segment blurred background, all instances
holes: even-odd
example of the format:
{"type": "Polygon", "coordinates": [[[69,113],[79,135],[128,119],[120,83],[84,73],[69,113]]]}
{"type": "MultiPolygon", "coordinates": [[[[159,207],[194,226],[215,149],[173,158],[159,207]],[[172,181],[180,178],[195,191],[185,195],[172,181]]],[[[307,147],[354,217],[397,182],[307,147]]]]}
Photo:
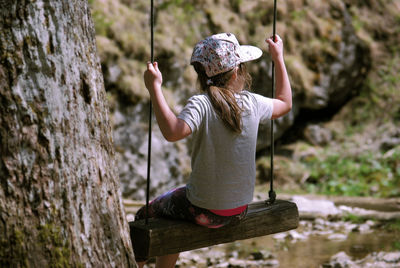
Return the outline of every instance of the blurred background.
{"type": "MultiPolygon", "coordinates": [[[[394,0],[286,0],[278,2],[277,33],[282,37],[285,47],[285,59],[293,89],[293,111],[275,122],[275,186],[278,197],[294,200],[299,206],[302,221],[298,230],[276,236],[218,246],[211,253],[208,249],[185,253],[179,267],[201,266],[230,267],[315,267],[343,262],[374,263],[380,267],[399,267],[400,263],[400,70],[400,1],[394,0]],[[356,209],[365,209],[364,214],[356,209]]],[[[142,78],[147,62],[150,58],[150,0],[89,0],[96,31],[96,36],[110,109],[122,191],[127,207],[145,199],[145,190],[147,165],[148,113],[149,97],[142,78]]],[[[260,60],[246,64],[253,79],[253,91],[270,97],[271,65],[264,39],[272,35],[273,0],[155,0],[155,57],[163,74],[165,96],[176,114],[180,112],[188,97],[199,92],[196,86],[196,75],[189,62],[193,47],[198,41],[214,33],[233,32],[241,43],[259,46],[265,53],[260,60]]],[[[190,172],[190,139],[171,144],[164,140],[154,120],[152,147],[151,196],[155,197],[169,189],[184,184],[190,172]]],[[[260,129],[257,154],[257,188],[256,199],[265,199],[268,191],[270,162],[269,157],[269,125],[260,129]]]]}

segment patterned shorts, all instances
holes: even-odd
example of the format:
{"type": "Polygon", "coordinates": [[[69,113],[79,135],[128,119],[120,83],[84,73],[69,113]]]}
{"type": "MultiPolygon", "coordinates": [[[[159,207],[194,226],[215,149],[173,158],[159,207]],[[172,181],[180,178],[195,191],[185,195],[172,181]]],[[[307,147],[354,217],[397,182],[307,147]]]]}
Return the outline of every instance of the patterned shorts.
{"type": "MultiPolygon", "coordinates": [[[[184,186],[170,191],[156,198],[149,205],[149,218],[156,218],[163,217],[182,220],[186,220],[208,228],[219,228],[229,224],[236,224],[240,222],[240,220],[244,218],[247,212],[247,209],[240,214],[231,216],[221,216],[213,213],[206,209],[198,207],[190,203],[186,196],[186,187],[184,186]]],[[[144,206],[136,213],[135,220],[145,219],[146,207],[144,206]]]]}

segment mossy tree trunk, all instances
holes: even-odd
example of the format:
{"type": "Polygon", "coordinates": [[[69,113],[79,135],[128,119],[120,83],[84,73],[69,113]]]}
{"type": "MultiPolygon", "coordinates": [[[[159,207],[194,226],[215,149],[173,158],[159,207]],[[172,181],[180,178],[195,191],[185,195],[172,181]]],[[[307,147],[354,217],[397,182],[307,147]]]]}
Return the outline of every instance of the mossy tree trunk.
{"type": "Polygon", "coordinates": [[[129,228],[124,215],[115,163],[110,124],[108,115],[102,74],[96,50],[94,29],[86,0],[0,0],[0,218],[0,267],[129,267],[135,265],[129,234],[129,228]]]}

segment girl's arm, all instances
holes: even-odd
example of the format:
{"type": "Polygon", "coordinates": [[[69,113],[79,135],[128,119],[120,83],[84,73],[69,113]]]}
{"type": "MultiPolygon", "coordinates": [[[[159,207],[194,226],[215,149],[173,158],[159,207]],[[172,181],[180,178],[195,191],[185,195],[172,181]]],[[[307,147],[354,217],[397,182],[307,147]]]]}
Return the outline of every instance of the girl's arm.
{"type": "Polygon", "coordinates": [[[283,57],[283,43],[280,37],[276,34],[275,39],[276,42],[273,42],[272,38],[266,40],[269,46],[269,51],[273,60],[275,65],[276,83],[276,95],[274,100],[273,98],[273,108],[272,119],[278,118],[286,114],[291,110],[292,106],[292,96],[291,87],[289,79],[285,65],[283,57]]]}
{"type": "Polygon", "coordinates": [[[186,122],[178,118],[172,111],[168,105],[163,94],[161,86],[162,84],[162,75],[158,67],[157,61],[152,64],[149,61],[147,64],[147,69],[144,74],[144,80],[146,87],[149,91],[157,121],[161,131],[166,140],[171,142],[180,140],[191,134],[191,129],[186,123],[186,122]]]}

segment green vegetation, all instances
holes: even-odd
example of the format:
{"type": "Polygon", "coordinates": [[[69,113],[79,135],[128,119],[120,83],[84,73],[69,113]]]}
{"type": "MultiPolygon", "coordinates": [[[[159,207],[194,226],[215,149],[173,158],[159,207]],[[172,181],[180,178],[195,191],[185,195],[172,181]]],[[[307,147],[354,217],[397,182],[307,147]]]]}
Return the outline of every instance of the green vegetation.
{"type": "Polygon", "coordinates": [[[333,128],[334,140],[329,144],[317,150],[312,156],[301,160],[301,164],[310,172],[310,177],[307,181],[306,188],[310,192],[326,194],[356,196],[396,197],[400,195],[400,146],[386,149],[379,145],[383,137],[388,137],[389,133],[395,133],[400,121],[400,95],[397,90],[400,86],[400,78],[398,74],[400,70],[400,53],[396,53],[383,60],[385,64],[380,65],[372,71],[359,95],[350,102],[338,116],[337,120],[343,127],[344,131],[338,131],[333,128]],[[360,151],[360,146],[367,149],[360,151]]]}
{"type": "Polygon", "coordinates": [[[101,11],[97,10],[93,10],[92,13],[92,15],[95,27],[96,34],[103,36],[108,36],[110,29],[113,23],[110,19],[105,16],[104,15],[101,11]]]}
{"type": "Polygon", "coordinates": [[[386,227],[386,228],[389,232],[393,232],[395,234],[400,234],[400,220],[396,220],[396,221],[388,223],[386,227]]]}
{"type": "Polygon", "coordinates": [[[306,10],[304,9],[300,9],[302,10],[295,10],[290,13],[291,18],[295,21],[298,21],[303,19],[306,15],[306,10]]]}
{"type": "Polygon", "coordinates": [[[386,157],[380,153],[365,152],[359,155],[349,156],[343,156],[337,153],[327,155],[324,159],[315,156],[304,161],[304,163],[311,172],[309,181],[314,182],[308,186],[310,191],[316,191],[325,194],[343,195],[352,196],[366,196],[389,197],[400,195],[400,148],[395,150],[391,157],[386,157]]]}
{"type": "Polygon", "coordinates": [[[0,267],[28,267],[28,258],[27,260],[28,255],[24,243],[24,234],[19,229],[16,228],[9,230],[10,234],[8,237],[4,237],[0,238],[0,267]]]}
{"type": "Polygon", "coordinates": [[[161,10],[165,10],[172,6],[181,8],[186,12],[193,12],[195,9],[194,5],[190,2],[192,1],[182,0],[170,0],[166,1],[163,1],[159,6],[158,8],[161,12],[161,10]]]}
{"type": "Polygon", "coordinates": [[[396,250],[400,250],[400,241],[395,241],[393,244],[393,249],[396,250]]]}
{"type": "MultiPolygon", "coordinates": [[[[400,237],[400,221],[399,219],[397,220],[385,223],[383,227],[384,230],[393,234],[394,237],[400,237]]],[[[395,241],[392,246],[393,250],[400,250],[400,241],[395,241]]]]}
{"type": "MultiPolygon", "coordinates": [[[[39,226],[36,230],[30,229],[26,229],[22,230],[16,227],[10,228],[5,237],[0,238],[0,267],[31,267],[32,263],[29,263],[29,251],[33,251],[42,252],[43,256],[46,256],[46,260],[48,264],[48,267],[54,268],[69,267],[71,266],[69,261],[71,253],[67,242],[63,238],[59,227],[51,223],[39,226]],[[35,239],[36,243],[35,248],[27,248],[27,245],[33,245],[27,240],[31,240],[35,239]]],[[[76,267],[84,267],[80,264],[77,264],[76,267]]]]}
{"type": "Polygon", "coordinates": [[[398,89],[400,85],[400,78],[398,74],[400,71],[400,52],[394,54],[381,65],[378,69],[371,73],[365,84],[364,88],[360,93],[360,94],[354,101],[350,103],[351,108],[353,111],[352,117],[346,122],[352,126],[359,125],[363,126],[372,121],[383,123],[395,119],[397,123],[399,121],[398,117],[400,104],[400,94],[398,94],[398,89]]]}
{"type": "Polygon", "coordinates": [[[343,218],[344,221],[346,221],[356,224],[360,224],[365,222],[365,219],[359,216],[349,213],[350,214],[345,215],[343,218]]]}
{"type": "MultiPolygon", "coordinates": [[[[332,120],[325,125],[332,133],[333,139],[328,145],[306,148],[302,150],[313,150],[307,157],[299,157],[298,169],[303,170],[303,174],[309,174],[303,189],[313,193],[337,195],[389,197],[400,197],[400,145],[382,146],[382,141],[391,137],[399,138],[398,127],[400,123],[400,95],[398,90],[400,86],[400,51],[399,46],[400,32],[398,24],[399,18],[398,14],[387,18],[379,23],[370,19],[377,14],[360,7],[352,6],[350,10],[353,20],[353,25],[361,37],[369,44],[373,57],[372,69],[358,95],[351,100],[332,120]]],[[[387,10],[391,14],[390,5],[378,7],[387,10]]]]}
{"type": "Polygon", "coordinates": [[[52,224],[46,224],[38,227],[39,235],[38,233],[39,241],[39,245],[43,248],[47,249],[47,253],[49,257],[49,261],[50,267],[57,268],[66,267],[70,267],[69,261],[70,255],[70,250],[67,242],[64,242],[62,237],[60,228],[52,224]]]}

